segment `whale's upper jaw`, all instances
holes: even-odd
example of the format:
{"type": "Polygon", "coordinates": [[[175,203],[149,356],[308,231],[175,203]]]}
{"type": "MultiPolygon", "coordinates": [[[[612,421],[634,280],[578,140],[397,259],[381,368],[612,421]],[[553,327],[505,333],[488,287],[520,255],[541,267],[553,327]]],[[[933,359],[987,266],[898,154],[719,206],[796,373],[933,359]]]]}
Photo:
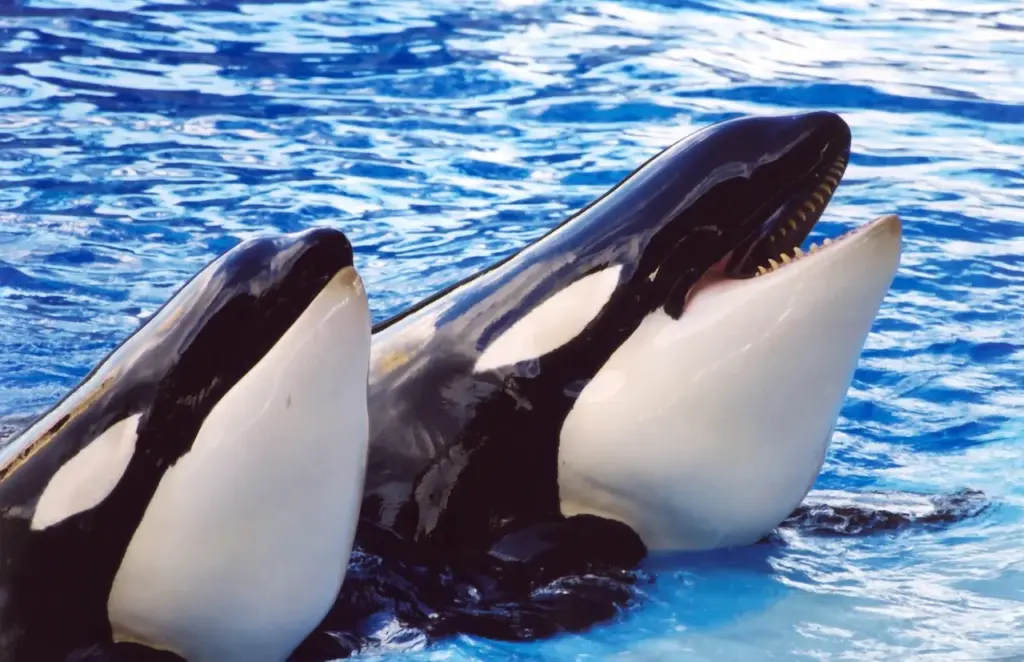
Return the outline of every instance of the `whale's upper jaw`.
{"type": "Polygon", "coordinates": [[[839,116],[829,113],[817,113],[809,116],[808,122],[816,124],[815,128],[789,153],[778,160],[781,166],[790,161],[799,177],[783,191],[777,207],[774,200],[767,205],[768,210],[774,208],[757,229],[730,251],[725,271],[729,277],[740,278],[758,275],[770,269],[773,263],[779,263],[793,256],[810,233],[831,200],[845,172],[849,159],[852,135],[848,126],[839,116]]]}
{"type": "MultiPolygon", "coordinates": [[[[745,117],[713,125],[673,145],[636,171],[633,192],[621,196],[635,203],[648,204],[651,232],[635,279],[650,279],[656,303],[675,319],[681,315],[690,289],[712,268],[730,278],[750,278],[791,256],[807,237],[831,199],[845,171],[851,148],[851,130],[842,118],[831,112],[813,112],[782,116],[745,117]]],[[[626,222],[622,235],[643,232],[639,221],[626,222]]]]}

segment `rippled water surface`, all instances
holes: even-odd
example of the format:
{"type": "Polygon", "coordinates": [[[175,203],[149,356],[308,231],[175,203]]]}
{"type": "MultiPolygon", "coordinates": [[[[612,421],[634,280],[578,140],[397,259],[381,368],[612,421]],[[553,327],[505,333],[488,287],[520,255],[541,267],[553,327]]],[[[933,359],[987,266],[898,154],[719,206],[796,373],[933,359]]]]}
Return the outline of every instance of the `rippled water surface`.
{"type": "Polygon", "coordinates": [[[994,507],[962,524],[849,538],[785,532],[786,544],[651,560],[655,581],[643,607],[587,634],[522,646],[461,639],[411,654],[416,659],[812,660],[995,660],[1024,655],[1024,9],[1017,1],[893,0],[552,1],[411,0],[235,3],[230,0],[8,0],[0,6],[0,416],[30,414],[53,402],[208,260],[249,235],[328,224],[343,228],[353,239],[377,320],[522,246],[609,187],[658,149],[708,123],[741,114],[825,108],[842,112],[855,133],[851,167],[820,227],[830,235],[885,212],[899,211],[906,223],[904,263],[870,338],[818,488],[856,493],[888,488],[935,494],[966,487],[985,491],[994,507]]]}

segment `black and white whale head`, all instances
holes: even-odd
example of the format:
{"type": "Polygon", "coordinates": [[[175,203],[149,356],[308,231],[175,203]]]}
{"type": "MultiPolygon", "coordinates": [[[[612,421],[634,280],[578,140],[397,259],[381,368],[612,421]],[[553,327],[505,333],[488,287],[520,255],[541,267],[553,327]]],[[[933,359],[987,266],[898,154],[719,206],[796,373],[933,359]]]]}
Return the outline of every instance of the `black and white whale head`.
{"type": "Polygon", "coordinates": [[[70,651],[110,637],[173,652],[189,660],[283,660],[318,623],[338,595],[353,540],[364,476],[368,429],[366,390],[370,337],[369,307],[347,238],[340,231],[322,228],[289,235],[245,241],[209,265],[90,373],[63,401],[0,451],[0,659],[60,659],[70,651]]]}
{"type": "Polygon", "coordinates": [[[816,112],[774,117],[745,117],[710,126],[664,150],[583,210],[519,252],[375,328],[371,375],[371,448],[364,516],[407,536],[474,545],[516,522],[558,515],[596,515],[630,525],[652,549],[701,548],[752,542],[781,522],[802,499],[814,481],[864,343],[900,260],[900,219],[886,216],[806,254],[800,249],[832,197],[848,163],[852,138],[847,124],[834,113],[816,112]]]}

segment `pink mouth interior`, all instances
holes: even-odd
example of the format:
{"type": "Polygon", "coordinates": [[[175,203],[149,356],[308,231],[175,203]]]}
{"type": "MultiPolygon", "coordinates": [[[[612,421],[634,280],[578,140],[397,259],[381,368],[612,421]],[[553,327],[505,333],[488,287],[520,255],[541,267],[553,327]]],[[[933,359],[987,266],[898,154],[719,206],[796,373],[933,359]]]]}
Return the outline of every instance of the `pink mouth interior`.
{"type": "Polygon", "coordinates": [[[732,250],[721,259],[709,268],[701,278],[694,285],[687,294],[686,304],[699,292],[707,289],[727,280],[734,280],[727,276],[725,271],[728,261],[732,255],[732,250]]]}

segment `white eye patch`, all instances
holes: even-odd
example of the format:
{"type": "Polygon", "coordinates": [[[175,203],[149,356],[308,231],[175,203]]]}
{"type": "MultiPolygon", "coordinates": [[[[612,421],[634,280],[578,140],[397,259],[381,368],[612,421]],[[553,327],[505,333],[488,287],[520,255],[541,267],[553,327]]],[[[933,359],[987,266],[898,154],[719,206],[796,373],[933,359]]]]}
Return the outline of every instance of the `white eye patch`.
{"type": "Polygon", "coordinates": [[[36,507],[30,527],[34,530],[43,530],[73,516],[97,506],[113,491],[127,467],[135,450],[138,423],[141,415],[137,414],[119,421],[108,428],[67,462],[56,472],[47,485],[36,507]]]}
{"type": "Polygon", "coordinates": [[[553,295],[516,322],[489,345],[477,360],[474,370],[478,372],[514,364],[520,361],[539,357],[561,347],[581,333],[588,323],[593,320],[610,298],[618,283],[621,265],[615,265],[581,278],[553,295]]]}

